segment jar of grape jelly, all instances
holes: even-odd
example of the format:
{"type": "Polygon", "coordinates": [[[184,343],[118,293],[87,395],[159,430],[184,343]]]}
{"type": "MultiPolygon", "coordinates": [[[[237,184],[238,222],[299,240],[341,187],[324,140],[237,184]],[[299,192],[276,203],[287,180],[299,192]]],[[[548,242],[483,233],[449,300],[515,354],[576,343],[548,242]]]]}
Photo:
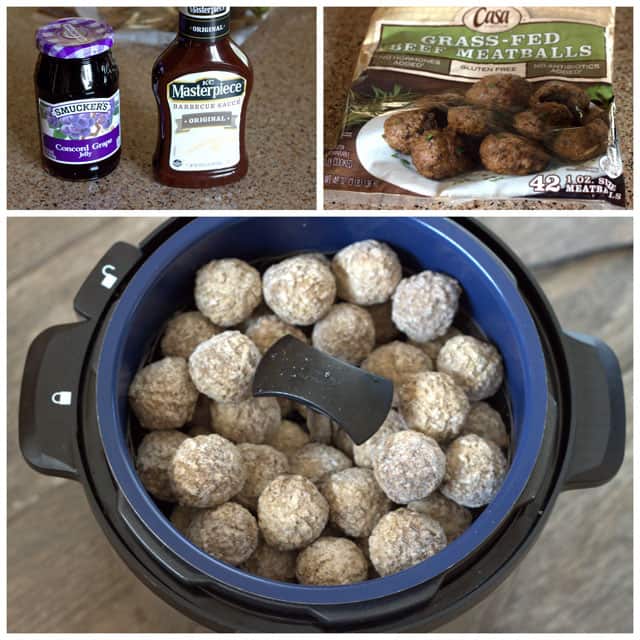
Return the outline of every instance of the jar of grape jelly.
{"type": "Polygon", "coordinates": [[[47,172],[57,177],[70,180],[93,180],[106,176],[117,167],[120,157],[121,138],[120,127],[120,105],[118,85],[119,72],[112,55],[113,31],[110,26],[94,20],[76,17],[58,20],[39,29],[36,35],[36,43],[40,53],[35,72],[35,83],[43,165],[47,172]]]}

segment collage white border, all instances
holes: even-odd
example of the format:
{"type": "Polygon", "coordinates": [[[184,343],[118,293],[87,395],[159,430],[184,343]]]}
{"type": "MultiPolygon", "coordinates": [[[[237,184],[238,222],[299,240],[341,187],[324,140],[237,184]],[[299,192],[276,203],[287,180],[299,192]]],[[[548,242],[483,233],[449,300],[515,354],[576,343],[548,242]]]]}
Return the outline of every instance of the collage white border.
{"type": "MultiPolygon", "coordinates": [[[[6,293],[7,261],[7,217],[83,217],[88,215],[164,217],[170,215],[192,215],[194,211],[130,210],[95,211],[59,210],[33,211],[7,210],[7,163],[11,161],[7,156],[7,52],[7,7],[32,7],[35,3],[15,1],[0,3],[0,40],[3,44],[3,53],[0,57],[0,71],[3,80],[0,85],[2,108],[0,112],[0,193],[2,213],[0,228],[0,278],[3,303],[0,309],[0,362],[7,381],[7,297],[6,293]]],[[[417,211],[366,211],[356,210],[324,211],[322,207],[324,194],[323,183],[324,162],[323,113],[323,97],[324,75],[322,48],[324,30],[323,9],[332,7],[367,6],[450,6],[451,2],[432,0],[426,3],[409,0],[403,1],[371,2],[320,0],[316,2],[265,2],[269,6],[302,6],[318,8],[317,31],[316,85],[317,165],[317,215],[350,216],[403,216],[417,211]]],[[[537,210],[533,212],[517,210],[488,210],[473,211],[473,216],[522,217],[533,215],[548,217],[623,217],[634,218],[634,210],[596,210],[590,211],[568,210],[537,210]]],[[[3,551],[0,566],[0,635],[5,636],[7,624],[7,526],[0,528],[0,547],[3,551]]],[[[634,634],[623,634],[619,637],[639,635],[638,590],[637,567],[640,556],[640,544],[634,539],[633,561],[634,565],[634,634]]],[[[640,295],[636,295],[633,302],[634,340],[634,380],[637,380],[640,347],[638,341],[640,318],[640,295]]],[[[51,6],[140,6],[141,2],[115,0],[108,2],[75,2],[68,0],[47,3],[51,6]]],[[[206,213],[213,216],[233,214],[261,217],[275,215],[296,217],[297,211],[215,211],[206,213]]],[[[635,78],[640,77],[637,70],[640,63],[640,8],[634,12],[634,54],[635,78]]],[[[634,497],[634,531],[638,531],[640,520],[637,497],[640,492],[640,481],[636,474],[633,479],[634,497]]],[[[635,6],[632,0],[609,3],[592,0],[583,0],[579,6],[635,6]]],[[[5,478],[7,469],[7,440],[4,436],[0,441],[0,458],[5,478]]],[[[518,6],[558,6],[558,0],[538,0],[538,2],[519,2],[518,6]]],[[[633,275],[635,283],[640,281],[640,257],[636,251],[633,258],[633,275]]],[[[5,489],[0,498],[0,517],[6,524],[7,508],[7,494],[5,489]]],[[[7,388],[3,385],[1,400],[6,436],[7,404],[7,388]]],[[[638,394],[633,395],[634,428],[638,423],[640,404],[638,394]]],[[[513,637],[522,640],[539,637],[533,634],[502,634],[496,638],[513,637]]],[[[634,173],[633,190],[636,203],[639,197],[637,169],[634,173]]],[[[634,104],[640,104],[639,82],[634,82],[634,104]]],[[[639,223],[634,220],[634,244],[639,245],[639,223]]],[[[442,215],[442,211],[420,211],[421,216],[442,215]]],[[[69,634],[48,634],[53,639],[67,640],[69,634]]],[[[250,6],[256,4],[246,0],[239,0],[233,6],[250,6]]],[[[638,458],[640,444],[636,438],[633,449],[634,457],[638,458]]],[[[455,638],[464,634],[437,634],[433,637],[455,638]]],[[[477,6],[477,2],[462,1],[455,4],[462,6],[477,6]]],[[[469,211],[450,211],[451,216],[469,215],[469,211]]],[[[94,634],[74,634],[74,638],[95,638],[94,634]]],[[[380,636],[371,634],[346,634],[359,638],[380,636]]],[[[638,158],[638,137],[633,142],[634,156],[638,158]]],[[[120,638],[122,634],[103,634],[104,639],[120,638]]],[[[639,122],[635,108],[633,118],[635,132],[639,122]]],[[[514,4],[497,1],[490,6],[508,6],[514,4]]],[[[154,2],[156,6],[175,6],[170,2],[154,2]]],[[[208,634],[193,634],[188,637],[210,638],[208,634]]],[[[157,634],[142,634],[137,637],[155,638],[157,634]]],[[[39,634],[23,634],[25,638],[39,637],[39,634]]],[[[301,213],[313,216],[313,209],[301,213]]],[[[36,593],[33,606],[38,606],[36,593]]],[[[564,0],[566,5],[578,4],[564,0]]],[[[328,637],[339,637],[336,633],[328,637]]]]}

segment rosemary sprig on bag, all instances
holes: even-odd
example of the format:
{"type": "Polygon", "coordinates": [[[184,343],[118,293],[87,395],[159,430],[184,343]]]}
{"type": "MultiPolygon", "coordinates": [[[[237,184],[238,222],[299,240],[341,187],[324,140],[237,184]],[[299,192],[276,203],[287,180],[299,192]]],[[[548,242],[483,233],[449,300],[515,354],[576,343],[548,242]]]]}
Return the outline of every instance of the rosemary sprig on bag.
{"type": "Polygon", "coordinates": [[[363,124],[369,120],[389,110],[393,109],[402,108],[417,98],[419,94],[409,91],[405,91],[401,85],[395,84],[391,91],[386,91],[372,85],[371,89],[374,96],[364,96],[351,90],[348,97],[347,109],[344,126],[353,126],[363,124]]]}

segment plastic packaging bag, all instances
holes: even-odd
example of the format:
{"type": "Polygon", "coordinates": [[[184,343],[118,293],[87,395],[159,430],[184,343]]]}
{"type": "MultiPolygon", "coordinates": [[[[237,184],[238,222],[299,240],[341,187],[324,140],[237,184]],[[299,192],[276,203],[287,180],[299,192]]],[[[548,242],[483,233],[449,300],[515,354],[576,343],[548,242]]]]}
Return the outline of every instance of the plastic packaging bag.
{"type": "Polygon", "coordinates": [[[594,206],[624,206],[624,185],[612,85],[615,8],[546,7],[505,8],[408,7],[376,9],[360,51],[338,145],[327,153],[325,187],[334,198],[340,191],[351,202],[370,204],[384,196],[444,197],[454,202],[475,199],[551,198],[591,201],[594,206]]]}

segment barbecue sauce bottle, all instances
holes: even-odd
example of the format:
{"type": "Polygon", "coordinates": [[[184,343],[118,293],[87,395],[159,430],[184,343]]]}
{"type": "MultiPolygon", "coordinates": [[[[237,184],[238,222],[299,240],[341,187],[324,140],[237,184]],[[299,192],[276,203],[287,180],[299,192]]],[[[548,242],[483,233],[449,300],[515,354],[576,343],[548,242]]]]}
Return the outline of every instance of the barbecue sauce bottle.
{"type": "Polygon", "coordinates": [[[159,112],[158,140],[153,160],[154,176],[159,182],[172,187],[201,188],[220,186],[239,180],[247,174],[248,161],[245,145],[245,131],[246,113],[254,76],[248,59],[230,38],[230,7],[187,7],[180,8],[178,36],[155,62],[152,74],[152,84],[159,112]]]}

